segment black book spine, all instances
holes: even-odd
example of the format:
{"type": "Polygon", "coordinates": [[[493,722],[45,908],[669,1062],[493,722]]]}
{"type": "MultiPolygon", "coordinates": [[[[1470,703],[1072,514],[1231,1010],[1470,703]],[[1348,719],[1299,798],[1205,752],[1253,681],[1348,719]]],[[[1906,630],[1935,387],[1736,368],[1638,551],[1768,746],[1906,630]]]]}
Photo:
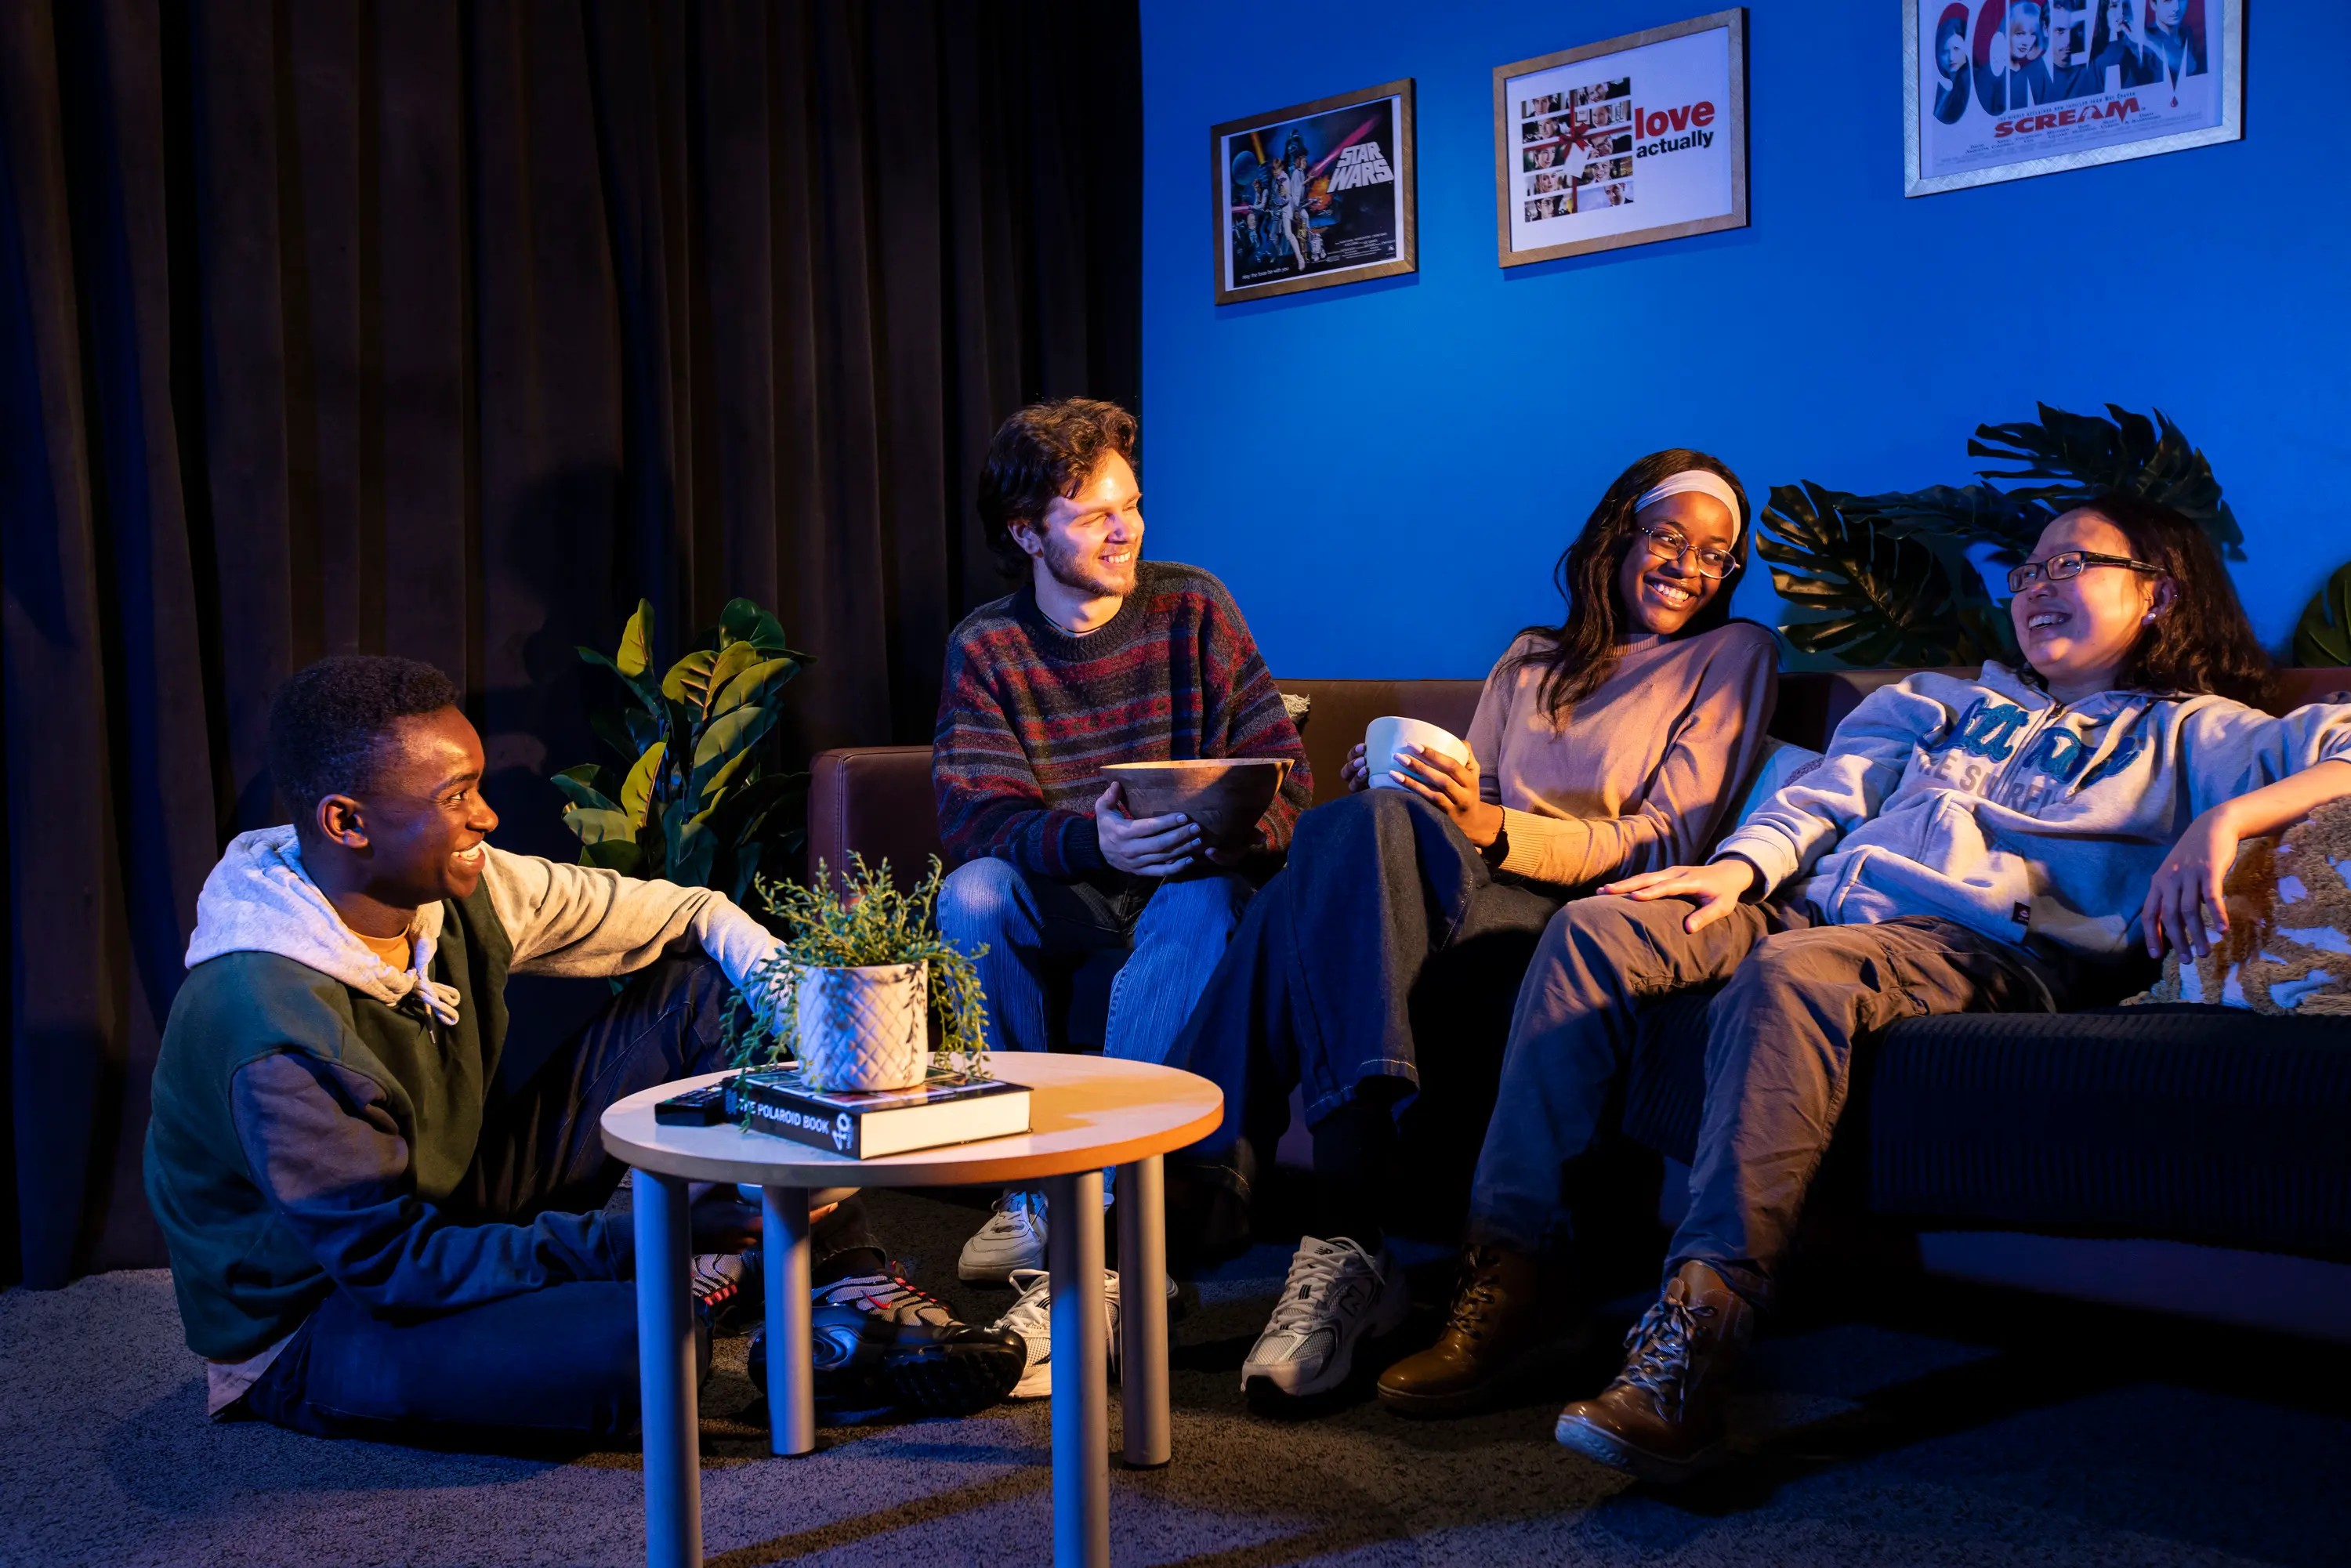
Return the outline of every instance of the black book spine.
{"type": "Polygon", "coordinates": [[[801,1145],[862,1159],[862,1119],[845,1112],[829,1113],[825,1108],[752,1084],[738,1082],[729,1084],[728,1100],[734,1121],[746,1129],[780,1136],[801,1145]]]}

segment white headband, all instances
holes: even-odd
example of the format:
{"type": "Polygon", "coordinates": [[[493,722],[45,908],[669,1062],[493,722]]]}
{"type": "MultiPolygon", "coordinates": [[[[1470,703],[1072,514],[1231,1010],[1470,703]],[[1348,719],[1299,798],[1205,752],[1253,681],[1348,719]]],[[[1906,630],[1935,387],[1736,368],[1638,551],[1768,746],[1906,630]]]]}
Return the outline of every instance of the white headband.
{"type": "Polygon", "coordinates": [[[1741,503],[1735,489],[1719,476],[1709,471],[1693,468],[1682,470],[1668,476],[1640,496],[1634,506],[1636,512],[1657,501],[1678,494],[1696,493],[1710,497],[1720,502],[1729,514],[1733,528],[1732,543],[1736,542],[1740,527],[1741,503]]]}

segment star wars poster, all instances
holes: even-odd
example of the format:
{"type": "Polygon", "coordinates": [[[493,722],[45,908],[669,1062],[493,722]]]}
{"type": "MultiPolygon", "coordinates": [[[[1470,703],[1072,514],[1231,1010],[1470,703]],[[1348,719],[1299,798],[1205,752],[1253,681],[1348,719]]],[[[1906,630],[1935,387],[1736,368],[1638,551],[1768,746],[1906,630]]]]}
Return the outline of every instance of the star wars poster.
{"type": "Polygon", "coordinates": [[[1411,81],[1406,80],[1216,126],[1212,131],[1217,260],[1215,298],[1219,304],[1409,272],[1416,267],[1413,198],[1411,81]]]}
{"type": "Polygon", "coordinates": [[[1500,264],[1508,266],[1742,225],[1746,220],[1743,11],[1730,11],[1499,68],[1495,71],[1498,229],[1500,264]]]}
{"type": "Polygon", "coordinates": [[[1907,194],[1916,195],[2238,139],[2241,121],[2240,0],[1905,0],[1907,194]]]}

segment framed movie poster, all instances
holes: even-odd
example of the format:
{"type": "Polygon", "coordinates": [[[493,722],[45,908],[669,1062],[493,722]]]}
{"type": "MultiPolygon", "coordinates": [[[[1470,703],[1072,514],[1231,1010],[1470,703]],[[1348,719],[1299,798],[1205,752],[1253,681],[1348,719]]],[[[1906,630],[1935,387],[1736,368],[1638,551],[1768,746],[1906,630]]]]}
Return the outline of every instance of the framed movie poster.
{"type": "Polygon", "coordinates": [[[1413,80],[1408,78],[1216,125],[1211,131],[1216,302],[1219,305],[1416,271],[1413,80]]]}
{"type": "Polygon", "coordinates": [[[1904,0],[1906,196],[1915,196],[2238,140],[2242,136],[2242,0],[1904,0]]]}
{"type": "Polygon", "coordinates": [[[1744,9],[1733,9],[1494,68],[1493,78],[1499,262],[1507,267],[1747,225],[1748,217],[1744,9]]]}

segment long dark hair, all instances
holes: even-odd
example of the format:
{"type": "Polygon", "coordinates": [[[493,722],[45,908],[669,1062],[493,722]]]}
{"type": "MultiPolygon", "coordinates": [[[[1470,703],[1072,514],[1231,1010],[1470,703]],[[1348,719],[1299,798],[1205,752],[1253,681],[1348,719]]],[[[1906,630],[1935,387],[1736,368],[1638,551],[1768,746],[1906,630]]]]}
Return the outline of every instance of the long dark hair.
{"type": "Polygon", "coordinates": [[[2131,556],[2156,567],[2173,583],[2175,598],[2171,609],[2144,627],[2116,678],[2122,689],[2214,694],[2269,711],[2277,695],[2275,670],[2241,607],[2225,564],[2205,530],[2172,508],[2139,495],[2108,491],[2083,507],[2110,520],[2129,540],[2131,556]]]}
{"type": "Polygon", "coordinates": [[[1615,582],[1628,551],[1644,544],[1635,525],[1635,505],[1641,496],[1666,477],[1687,469],[1702,469],[1722,478],[1740,499],[1732,569],[1678,636],[1713,630],[1730,620],[1730,599],[1746,566],[1751,518],[1744,489],[1727,465],[1706,453],[1678,448],[1652,453],[1631,465],[1614,481],[1555,565],[1553,578],[1567,607],[1562,623],[1525,627],[1518,636],[1530,642],[1510,666],[1543,668],[1540,699],[1554,727],[1563,722],[1570,707],[1603,685],[1617,662],[1620,612],[1615,582]]]}

